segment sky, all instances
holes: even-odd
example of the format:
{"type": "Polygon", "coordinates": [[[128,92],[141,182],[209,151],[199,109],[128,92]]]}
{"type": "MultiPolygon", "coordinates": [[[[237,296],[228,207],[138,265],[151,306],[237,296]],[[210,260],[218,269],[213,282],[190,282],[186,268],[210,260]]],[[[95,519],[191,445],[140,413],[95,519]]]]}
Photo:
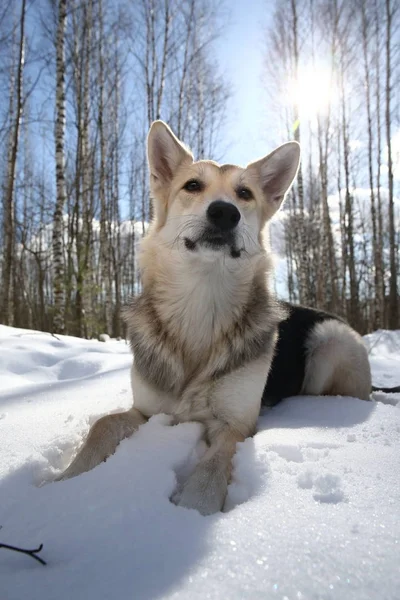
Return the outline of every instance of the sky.
{"type": "Polygon", "coordinates": [[[231,83],[232,95],[227,112],[227,117],[225,125],[221,132],[223,139],[221,143],[221,151],[223,162],[243,165],[263,156],[273,149],[267,123],[266,93],[262,83],[263,73],[263,64],[265,52],[263,35],[267,28],[275,4],[274,0],[231,0],[227,6],[228,17],[226,26],[216,46],[221,71],[231,83]]]}

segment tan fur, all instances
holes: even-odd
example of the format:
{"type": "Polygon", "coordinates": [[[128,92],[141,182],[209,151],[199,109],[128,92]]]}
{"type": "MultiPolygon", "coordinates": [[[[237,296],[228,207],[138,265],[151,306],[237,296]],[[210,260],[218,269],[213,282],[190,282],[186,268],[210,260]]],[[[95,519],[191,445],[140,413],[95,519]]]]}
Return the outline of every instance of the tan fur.
{"type": "Polygon", "coordinates": [[[90,470],[106,459],[114,453],[119,443],[124,439],[131,436],[138,428],[142,424],[147,420],[136,408],[132,407],[129,411],[105,416],[99,419],[92,427],[85,443],[76,457],[66,470],[57,480],[65,480],[90,470]]]}
{"type": "Polygon", "coordinates": [[[277,335],[277,326],[283,315],[267,284],[272,262],[261,242],[264,225],[279,207],[296,174],[299,162],[299,146],[295,143],[286,144],[264,158],[244,168],[207,161],[194,162],[192,156],[164,123],[156,121],[150,130],[148,144],[151,188],[155,217],[142,244],[140,257],[143,291],[126,310],[125,316],[134,357],[131,380],[135,406],[129,412],[102,418],[93,428],[82,450],[65,474],[64,478],[76,475],[93,467],[115,450],[118,441],[129,435],[148,417],[161,412],[173,415],[175,422],[196,420],[203,424],[209,449],[174,501],[187,508],[195,508],[203,514],[214,513],[223,507],[236,443],[254,434],[263,390],[270,366],[277,335]],[[209,247],[203,237],[210,225],[206,212],[211,203],[220,199],[237,208],[241,217],[231,238],[220,247],[209,247]],[[183,188],[192,178],[201,181],[201,189],[194,193],[183,188]],[[251,199],[242,199],[237,191],[244,187],[251,191],[251,199]]]}

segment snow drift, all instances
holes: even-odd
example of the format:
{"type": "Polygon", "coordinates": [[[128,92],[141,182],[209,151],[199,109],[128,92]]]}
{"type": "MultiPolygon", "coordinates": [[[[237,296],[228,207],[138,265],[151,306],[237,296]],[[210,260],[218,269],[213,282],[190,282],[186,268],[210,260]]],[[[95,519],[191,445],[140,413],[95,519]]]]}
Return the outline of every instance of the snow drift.
{"type": "MultiPolygon", "coordinates": [[[[193,422],[172,427],[164,414],[153,418],[130,439],[122,442],[114,456],[91,472],[66,482],[48,483],[67,464],[92,422],[102,414],[127,408],[131,402],[129,383],[130,352],[125,342],[100,343],[0,326],[0,542],[27,547],[44,546],[41,555],[48,563],[45,568],[28,557],[0,548],[0,598],[7,600],[154,599],[249,598],[291,600],[398,600],[400,587],[400,452],[400,395],[376,393],[371,403],[349,398],[292,398],[261,414],[257,436],[238,445],[225,513],[202,518],[197,512],[176,507],[169,500],[178,479],[190,473],[202,449],[199,427],[193,422]]],[[[400,384],[400,332],[380,332],[366,336],[376,386],[400,384]]]]}

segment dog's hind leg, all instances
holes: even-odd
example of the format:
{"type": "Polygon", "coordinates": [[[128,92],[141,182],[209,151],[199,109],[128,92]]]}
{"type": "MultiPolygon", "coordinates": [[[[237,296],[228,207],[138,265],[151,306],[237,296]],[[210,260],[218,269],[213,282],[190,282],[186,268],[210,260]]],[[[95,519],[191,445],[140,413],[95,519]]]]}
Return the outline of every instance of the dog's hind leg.
{"type": "Polygon", "coordinates": [[[349,396],[368,400],[371,392],[371,374],[367,351],[360,335],[345,323],[334,319],[329,319],[317,324],[309,335],[306,345],[307,349],[305,375],[301,394],[320,395],[336,395],[349,396]]]}
{"type": "Polygon", "coordinates": [[[130,436],[137,430],[139,426],[148,420],[133,406],[129,411],[108,415],[101,418],[93,425],[84,444],[71,464],[55,481],[69,479],[92,469],[105,460],[114,453],[119,443],[124,439],[130,436]]]}

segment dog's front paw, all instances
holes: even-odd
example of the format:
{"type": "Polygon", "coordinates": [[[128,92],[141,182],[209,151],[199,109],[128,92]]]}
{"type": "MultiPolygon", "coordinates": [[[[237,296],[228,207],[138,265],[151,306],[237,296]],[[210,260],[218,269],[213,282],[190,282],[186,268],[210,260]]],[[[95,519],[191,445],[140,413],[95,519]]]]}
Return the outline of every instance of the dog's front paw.
{"type": "Polygon", "coordinates": [[[227,488],[227,482],[225,477],[221,476],[213,476],[202,477],[196,472],[188,479],[181,492],[177,492],[171,500],[178,506],[196,510],[201,514],[205,516],[221,511],[226,496],[227,488]]]}

